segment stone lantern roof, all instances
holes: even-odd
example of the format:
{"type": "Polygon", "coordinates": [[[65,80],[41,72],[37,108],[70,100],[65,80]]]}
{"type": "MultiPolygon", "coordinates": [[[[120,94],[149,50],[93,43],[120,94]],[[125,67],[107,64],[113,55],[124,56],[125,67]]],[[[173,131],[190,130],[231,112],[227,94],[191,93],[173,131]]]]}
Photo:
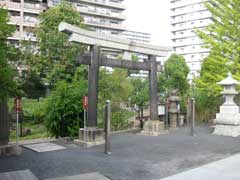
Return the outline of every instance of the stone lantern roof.
{"type": "Polygon", "coordinates": [[[229,72],[227,78],[217,83],[218,84],[224,86],[236,85],[240,84],[237,80],[232,78],[232,74],[229,72]]]}

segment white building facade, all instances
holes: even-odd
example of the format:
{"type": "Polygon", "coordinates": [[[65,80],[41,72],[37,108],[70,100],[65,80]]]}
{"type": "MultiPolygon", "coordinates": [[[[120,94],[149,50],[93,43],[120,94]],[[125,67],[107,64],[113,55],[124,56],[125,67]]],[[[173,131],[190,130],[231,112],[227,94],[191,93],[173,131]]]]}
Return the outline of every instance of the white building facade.
{"type": "Polygon", "coordinates": [[[150,33],[135,31],[131,30],[127,30],[123,32],[122,31],[122,35],[123,37],[128,39],[134,41],[142,43],[150,43],[151,39],[151,35],[150,33]]]}
{"type": "MultiPolygon", "coordinates": [[[[71,2],[76,9],[76,10],[80,12],[84,20],[84,24],[86,24],[90,29],[100,33],[115,35],[118,35],[124,31],[125,29],[123,22],[126,18],[123,13],[125,9],[125,5],[123,3],[124,0],[71,0],[71,2]]],[[[10,23],[16,25],[16,32],[9,39],[10,42],[19,42],[19,40],[25,40],[36,41],[36,37],[33,32],[35,28],[39,22],[38,17],[40,13],[54,6],[60,2],[60,0],[0,0],[0,7],[4,7],[8,10],[10,19],[10,23]]]]}
{"type": "Polygon", "coordinates": [[[171,27],[173,46],[176,54],[183,55],[186,61],[186,62],[190,69],[190,71],[188,79],[191,80],[196,76],[198,76],[201,69],[201,64],[204,58],[208,56],[209,50],[203,47],[204,44],[200,38],[196,35],[196,31],[204,28],[211,23],[211,14],[204,5],[203,1],[207,0],[170,0],[171,4],[171,27]]]}

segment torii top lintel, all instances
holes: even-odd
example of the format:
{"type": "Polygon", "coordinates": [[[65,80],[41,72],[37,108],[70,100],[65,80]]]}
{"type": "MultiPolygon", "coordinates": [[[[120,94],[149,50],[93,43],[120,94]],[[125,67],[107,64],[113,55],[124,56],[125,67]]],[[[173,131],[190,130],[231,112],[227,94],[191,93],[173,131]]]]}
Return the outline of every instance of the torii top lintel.
{"type": "Polygon", "coordinates": [[[69,34],[69,41],[72,42],[80,43],[90,45],[98,45],[101,47],[115,49],[145,54],[148,55],[152,55],[160,57],[164,57],[167,56],[169,51],[173,51],[171,47],[164,47],[147,44],[137,42],[126,39],[110,36],[105,35],[96,33],[96,32],[86,30],[69,24],[64,22],[63,22],[59,24],[59,31],[62,32],[69,34]]]}

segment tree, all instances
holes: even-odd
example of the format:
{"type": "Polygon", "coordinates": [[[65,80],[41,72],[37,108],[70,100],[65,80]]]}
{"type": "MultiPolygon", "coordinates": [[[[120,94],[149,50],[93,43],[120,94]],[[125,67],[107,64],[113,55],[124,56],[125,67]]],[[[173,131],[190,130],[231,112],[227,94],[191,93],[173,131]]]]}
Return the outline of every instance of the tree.
{"type": "Polygon", "coordinates": [[[39,53],[37,58],[32,62],[30,66],[42,76],[46,76],[50,83],[53,84],[59,80],[64,80],[71,81],[76,69],[76,56],[83,51],[83,46],[77,44],[73,44],[68,42],[68,35],[64,33],[58,31],[58,25],[62,22],[66,22],[70,24],[75,25],[79,27],[83,27],[82,22],[82,18],[77,10],[69,2],[61,1],[61,3],[54,7],[53,7],[42,13],[41,13],[39,17],[40,23],[36,30],[37,40],[37,46],[39,53]]]}
{"type": "Polygon", "coordinates": [[[115,68],[113,72],[110,72],[104,69],[103,68],[100,72],[99,89],[99,101],[103,103],[104,103],[104,101],[108,99],[112,101],[120,103],[121,102],[126,101],[124,102],[128,101],[132,88],[130,81],[128,78],[128,75],[127,70],[115,68]]]}
{"type": "Polygon", "coordinates": [[[147,103],[149,100],[149,85],[147,80],[138,78],[139,79],[132,79],[131,81],[133,88],[130,98],[131,98],[131,104],[135,105],[135,104],[139,107],[143,107],[147,105],[147,103]]]}
{"type": "Polygon", "coordinates": [[[203,61],[202,68],[200,73],[200,77],[196,81],[198,90],[206,91],[207,96],[219,96],[220,92],[222,88],[215,83],[225,78],[227,73],[230,72],[234,75],[234,77],[240,80],[240,66],[239,62],[240,56],[240,33],[239,29],[240,21],[240,1],[234,0],[211,0],[205,3],[206,8],[211,12],[212,16],[212,23],[203,30],[198,32],[199,37],[206,43],[205,47],[210,49],[209,56],[203,61]]]}
{"type": "Polygon", "coordinates": [[[218,82],[225,78],[228,72],[231,72],[236,79],[240,80],[240,65],[239,61],[240,57],[240,33],[239,29],[240,23],[240,1],[236,0],[210,0],[204,4],[212,15],[212,23],[203,30],[196,32],[203,41],[205,43],[204,47],[209,49],[210,51],[209,55],[204,59],[200,73],[200,77],[195,80],[196,87],[195,91],[195,95],[197,104],[197,112],[202,116],[198,118],[206,121],[213,118],[221,102],[220,93],[223,88],[216,84],[218,82]]]}
{"type": "Polygon", "coordinates": [[[181,95],[185,94],[187,91],[189,87],[187,76],[189,72],[189,68],[185,62],[185,60],[183,56],[172,54],[169,58],[164,65],[164,71],[163,73],[159,75],[159,88],[160,92],[164,94],[168,94],[171,90],[175,89],[179,91],[181,95]]]}
{"type": "Polygon", "coordinates": [[[8,25],[9,19],[7,10],[0,8],[0,82],[1,86],[0,91],[0,101],[4,100],[7,97],[16,90],[16,85],[13,79],[14,75],[14,73],[10,66],[8,62],[8,53],[10,53],[10,48],[7,44],[7,38],[15,31],[15,27],[12,25],[8,25]]]}
{"type": "Polygon", "coordinates": [[[104,69],[101,69],[100,73],[99,86],[99,98],[98,111],[98,115],[100,120],[103,120],[104,105],[106,100],[110,100],[111,102],[111,108],[112,118],[111,120],[112,126],[115,130],[121,128],[126,125],[127,125],[128,121],[128,116],[129,112],[126,111],[121,108],[120,104],[128,101],[129,98],[132,90],[132,85],[129,79],[128,80],[128,75],[127,70],[123,69],[119,69],[117,68],[112,72],[110,72],[104,69]]]}

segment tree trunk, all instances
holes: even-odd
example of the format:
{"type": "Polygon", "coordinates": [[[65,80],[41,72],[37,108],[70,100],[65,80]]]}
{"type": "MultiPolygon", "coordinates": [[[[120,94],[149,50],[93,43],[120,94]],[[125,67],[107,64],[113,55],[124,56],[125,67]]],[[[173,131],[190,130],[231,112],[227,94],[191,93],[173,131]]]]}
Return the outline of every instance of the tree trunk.
{"type": "Polygon", "coordinates": [[[2,100],[4,101],[0,101],[0,145],[4,145],[8,144],[9,138],[9,124],[8,109],[7,100],[2,100]]]}

